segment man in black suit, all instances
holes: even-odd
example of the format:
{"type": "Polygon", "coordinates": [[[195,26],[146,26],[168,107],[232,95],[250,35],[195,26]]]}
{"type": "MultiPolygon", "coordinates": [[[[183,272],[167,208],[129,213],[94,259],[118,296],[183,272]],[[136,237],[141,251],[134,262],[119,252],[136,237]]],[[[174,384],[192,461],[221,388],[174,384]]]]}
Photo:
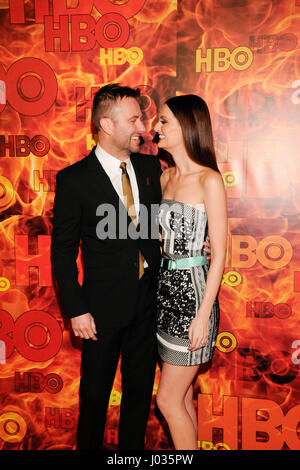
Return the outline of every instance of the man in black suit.
{"type": "Polygon", "coordinates": [[[83,338],[82,355],[82,373],[80,385],[80,408],[77,433],[77,449],[82,450],[100,449],[104,434],[106,415],[111,391],[119,358],[121,353],[122,393],[119,428],[118,449],[143,449],[147,421],[151,402],[156,360],[155,312],[156,280],[160,257],[160,252],[158,236],[154,236],[155,217],[161,197],[160,180],[161,169],[158,157],[139,154],[140,137],[145,131],[138,99],[140,91],[114,84],[101,88],[95,96],[93,104],[92,119],[98,134],[98,143],[88,156],[58,172],[56,193],[54,205],[54,220],[52,238],[52,256],[54,271],[66,315],[71,318],[72,327],[75,335],[83,338]],[[78,283],[78,273],[76,261],[80,243],[82,252],[84,276],[82,286],[78,283]],[[132,191],[134,205],[129,210],[124,199],[124,176],[132,191]],[[122,162],[126,162],[126,168],[119,168],[122,162]]]}

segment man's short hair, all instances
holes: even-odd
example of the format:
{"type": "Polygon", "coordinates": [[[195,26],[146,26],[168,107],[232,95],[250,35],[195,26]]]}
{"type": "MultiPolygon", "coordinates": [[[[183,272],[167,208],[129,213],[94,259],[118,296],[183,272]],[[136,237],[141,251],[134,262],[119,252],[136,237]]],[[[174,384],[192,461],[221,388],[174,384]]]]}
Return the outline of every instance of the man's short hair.
{"type": "Polygon", "coordinates": [[[117,83],[115,84],[109,84],[99,89],[95,96],[93,100],[92,117],[92,121],[95,128],[98,132],[100,130],[100,126],[99,122],[101,118],[110,116],[108,115],[112,107],[117,101],[126,97],[131,97],[137,99],[140,97],[140,90],[131,88],[126,86],[122,86],[117,83]]]}

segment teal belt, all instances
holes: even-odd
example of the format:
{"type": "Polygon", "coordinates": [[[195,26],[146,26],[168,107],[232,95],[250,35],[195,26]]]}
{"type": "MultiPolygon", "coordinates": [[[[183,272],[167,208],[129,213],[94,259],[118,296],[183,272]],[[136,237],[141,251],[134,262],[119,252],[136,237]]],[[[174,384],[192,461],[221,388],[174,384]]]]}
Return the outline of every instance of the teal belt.
{"type": "Polygon", "coordinates": [[[202,266],[208,263],[206,256],[196,256],[194,257],[190,257],[173,260],[168,259],[166,258],[162,258],[161,261],[160,266],[164,268],[169,270],[174,269],[187,269],[192,267],[201,266],[202,266]]]}

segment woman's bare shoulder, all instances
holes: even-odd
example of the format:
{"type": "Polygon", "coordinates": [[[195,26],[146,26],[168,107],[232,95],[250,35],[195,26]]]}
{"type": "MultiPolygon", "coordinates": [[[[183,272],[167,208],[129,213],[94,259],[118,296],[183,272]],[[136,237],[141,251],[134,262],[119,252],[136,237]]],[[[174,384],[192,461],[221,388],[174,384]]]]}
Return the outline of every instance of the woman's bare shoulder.
{"type": "Polygon", "coordinates": [[[165,169],[164,170],[161,175],[160,179],[162,183],[164,183],[168,181],[172,172],[173,168],[171,167],[169,167],[165,169]]]}
{"type": "Polygon", "coordinates": [[[199,180],[200,184],[207,188],[212,188],[212,189],[217,186],[222,185],[223,187],[223,180],[222,176],[219,172],[214,170],[210,168],[206,168],[200,173],[199,178],[199,180]]]}

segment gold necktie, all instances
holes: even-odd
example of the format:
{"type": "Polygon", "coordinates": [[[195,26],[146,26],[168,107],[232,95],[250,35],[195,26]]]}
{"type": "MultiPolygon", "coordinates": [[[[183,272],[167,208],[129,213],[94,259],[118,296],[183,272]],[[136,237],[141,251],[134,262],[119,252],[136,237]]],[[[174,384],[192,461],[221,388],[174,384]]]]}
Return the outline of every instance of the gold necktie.
{"type": "MultiPolygon", "coordinates": [[[[130,207],[130,216],[136,227],[137,225],[137,218],[135,209],[133,196],[132,189],[129,176],[126,169],[126,164],[127,163],[123,162],[119,165],[122,171],[122,183],[125,206],[128,213],[130,207]]],[[[139,280],[144,273],[144,260],[143,256],[141,252],[139,252],[139,280]]]]}

